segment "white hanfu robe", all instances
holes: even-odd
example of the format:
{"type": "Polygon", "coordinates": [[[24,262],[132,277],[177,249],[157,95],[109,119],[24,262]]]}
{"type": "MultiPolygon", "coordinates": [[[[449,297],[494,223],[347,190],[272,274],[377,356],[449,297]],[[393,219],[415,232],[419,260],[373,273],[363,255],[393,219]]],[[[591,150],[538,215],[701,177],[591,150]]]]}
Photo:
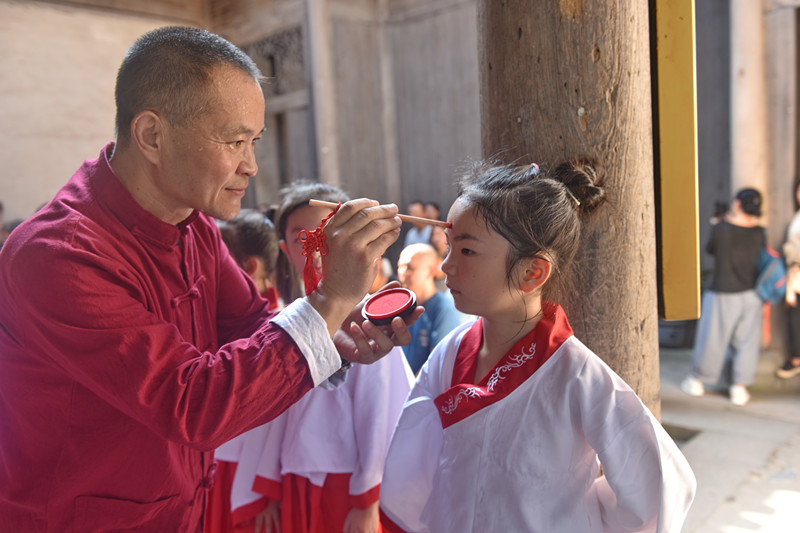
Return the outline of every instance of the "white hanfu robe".
{"type": "Polygon", "coordinates": [[[305,477],[314,485],[323,486],[327,475],[333,473],[351,473],[349,495],[357,501],[376,500],[383,473],[384,460],[395,424],[413,382],[413,376],[401,348],[395,347],[388,355],[369,365],[353,364],[341,386],[332,390],[319,387],[313,389],[274,421],[246,432],[221,451],[226,459],[238,462],[231,493],[231,507],[234,518],[241,516],[239,512],[266,495],[273,499],[280,499],[282,478],[289,474],[305,477]]]}
{"type": "Polygon", "coordinates": [[[508,352],[477,385],[472,385],[482,336],[481,321],[460,326],[439,344],[423,368],[405,405],[389,448],[381,491],[381,509],[386,529],[413,532],[529,532],[552,533],[679,532],[697,488],[693,472],[676,445],[632,390],[618,375],[574,336],[561,307],[551,304],[537,327],[508,352]],[[598,477],[601,463],[604,475],[598,477]]]}

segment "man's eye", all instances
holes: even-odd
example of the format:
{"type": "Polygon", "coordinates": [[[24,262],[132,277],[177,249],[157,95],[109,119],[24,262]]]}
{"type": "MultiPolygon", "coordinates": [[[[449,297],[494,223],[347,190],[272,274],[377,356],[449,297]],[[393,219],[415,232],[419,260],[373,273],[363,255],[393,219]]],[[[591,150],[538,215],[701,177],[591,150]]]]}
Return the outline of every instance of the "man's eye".
{"type": "Polygon", "coordinates": [[[471,255],[474,253],[471,249],[463,248],[461,250],[461,254],[464,255],[471,255]]]}

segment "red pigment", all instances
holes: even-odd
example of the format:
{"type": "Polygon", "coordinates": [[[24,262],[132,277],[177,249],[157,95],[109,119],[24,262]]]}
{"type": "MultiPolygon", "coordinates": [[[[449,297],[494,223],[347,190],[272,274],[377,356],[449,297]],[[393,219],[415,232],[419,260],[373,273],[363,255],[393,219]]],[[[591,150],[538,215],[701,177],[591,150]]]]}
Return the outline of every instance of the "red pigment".
{"type": "Polygon", "coordinates": [[[365,317],[371,320],[388,323],[395,316],[403,316],[409,312],[415,303],[415,297],[412,292],[406,289],[396,288],[380,292],[372,296],[365,305],[363,313],[365,317]]]}

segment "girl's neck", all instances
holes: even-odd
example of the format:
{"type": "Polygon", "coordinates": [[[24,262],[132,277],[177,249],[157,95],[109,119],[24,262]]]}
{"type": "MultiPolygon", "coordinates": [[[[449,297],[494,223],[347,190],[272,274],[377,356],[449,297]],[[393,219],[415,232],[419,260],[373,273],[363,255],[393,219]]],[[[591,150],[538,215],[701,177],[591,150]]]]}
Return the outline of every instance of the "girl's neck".
{"type": "Polygon", "coordinates": [[[476,382],[480,381],[502,358],[516,343],[534,329],[542,317],[542,311],[541,300],[537,298],[535,305],[528,305],[527,322],[525,316],[511,318],[507,316],[495,318],[489,317],[483,317],[483,340],[478,356],[478,362],[476,370],[476,382]]]}

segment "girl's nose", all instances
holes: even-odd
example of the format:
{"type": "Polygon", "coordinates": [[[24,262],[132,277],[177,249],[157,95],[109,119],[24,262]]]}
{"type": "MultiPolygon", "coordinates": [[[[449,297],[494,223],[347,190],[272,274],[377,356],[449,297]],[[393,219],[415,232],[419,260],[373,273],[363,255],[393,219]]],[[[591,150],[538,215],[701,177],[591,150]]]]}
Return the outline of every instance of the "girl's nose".
{"type": "Polygon", "coordinates": [[[449,250],[447,254],[440,265],[441,270],[447,275],[451,274],[453,268],[450,259],[451,253],[449,250]]]}

